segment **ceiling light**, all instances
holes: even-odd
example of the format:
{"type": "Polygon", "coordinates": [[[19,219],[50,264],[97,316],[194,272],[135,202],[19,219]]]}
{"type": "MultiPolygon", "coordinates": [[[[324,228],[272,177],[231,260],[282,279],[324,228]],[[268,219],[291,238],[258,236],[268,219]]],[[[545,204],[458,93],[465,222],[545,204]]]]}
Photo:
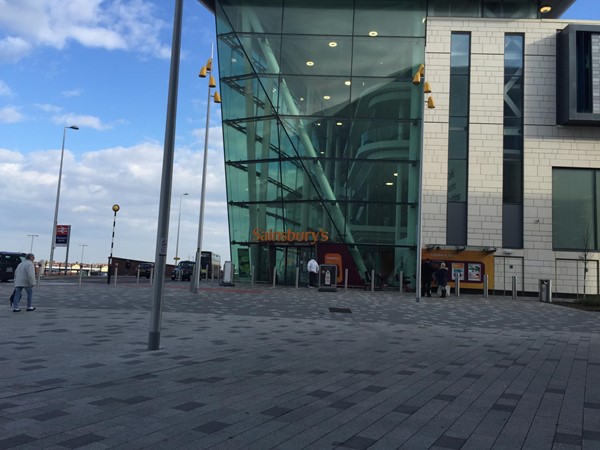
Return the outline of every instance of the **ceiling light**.
{"type": "Polygon", "coordinates": [[[304,101],[304,98],[302,97],[300,97],[300,101],[304,101]]]}
{"type": "Polygon", "coordinates": [[[330,100],[332,98],[328,95],[325,95],[323,98],[326,100],[330,100]]]}
{"type": "Polygon", "coordinates": [[[394,183],[392,182],[386,182],[386,184],[385,182],[386,186],[393,186],[394,183]]]}
{"type": "Polygon", "coordinates": [[[350,86],[351,85],[351,81],[349,80],[347,80],[343,83],[347,86],[350,86]]]}
{"type": "Polygon", "coordinates": [[[393,173],[393,176],[397,177],[398,175],[397,171],[396,173],[393,173]]]}
{"type": "Polygon", "coordinates": [[[378,35],[378,32],[376,31],[370,31],[368,34],[369,36],[374,37],[378,35]]]}
{"type": "Polygon", "coordinates": [[[543,13],[549,13],[552,9],[553,8],[549,5],[544,5],[540,7],[540,12],[543,13]]]}
{"type": "Polygon", "coordinates": [[[338,45],[337,42],[331,41],[328,45],[333,48],[334,47],[336,47],[338,45]]]}
{"type": "Polygon", "coordinates": [[[308,61],[307,60],[306,65],[310,67],[314,66],[315,62],[314,64],[314,61],[308,61]]]}
{"type": "Polygon", "coordinates": [[[341,122],[337,122],[336,124],[337,126],[341,126],[344,124],[341,122]]]}

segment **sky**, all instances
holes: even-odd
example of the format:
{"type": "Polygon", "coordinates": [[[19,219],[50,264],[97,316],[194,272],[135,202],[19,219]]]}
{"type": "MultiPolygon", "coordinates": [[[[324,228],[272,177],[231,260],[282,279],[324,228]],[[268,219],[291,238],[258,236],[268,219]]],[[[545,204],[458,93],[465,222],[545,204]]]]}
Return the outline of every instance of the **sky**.
{"type": "MultiPolygon", "coordinates": [[[[164,142],[174,6],[173,0],[0,0],[0,236],[0,250],[29,252],[32,248],[38,260],[49,258],[64,126],[78,125],[79,130],[66,129],[58,225],[71,225],[70,262],[98,263],[106,262],[110,253],[113,222],[112,204],[119,204],[114,237],[113,256],[154,262],[164,142]]],[[[178,257],[193,260],[197,245],[207,102],[207,79],[198,78],[198,72],[210,56],[215,36],[215,16],[196,0],[184,0],[176,137],[167,262],[174,262],[179,216],[180,222],[178,257]]],[[[230,260],[220,107],[212,103],[210,117],[205,210],[202,249],[221,255],[221,261],[230,260]]],[[[576,20],[600,20],[600,0],[577,0],[563,17],[576,20]]],[[[66,249],[57,247],[54,260],[65,261],[66,249]]]]}

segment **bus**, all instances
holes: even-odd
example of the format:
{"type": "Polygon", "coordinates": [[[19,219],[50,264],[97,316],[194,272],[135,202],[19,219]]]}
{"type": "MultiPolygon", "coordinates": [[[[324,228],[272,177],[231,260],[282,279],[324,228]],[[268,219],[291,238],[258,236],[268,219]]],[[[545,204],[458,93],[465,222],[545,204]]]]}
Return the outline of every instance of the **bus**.
{"type": "Polygon", "coordinates": [[[200,274],[202,279],[211,279],[213,278],[218,279],[220,276],[221,264],[220,260],[220,256],[212,252],[206,251],[201,251],[201,270],[200,274]]]}

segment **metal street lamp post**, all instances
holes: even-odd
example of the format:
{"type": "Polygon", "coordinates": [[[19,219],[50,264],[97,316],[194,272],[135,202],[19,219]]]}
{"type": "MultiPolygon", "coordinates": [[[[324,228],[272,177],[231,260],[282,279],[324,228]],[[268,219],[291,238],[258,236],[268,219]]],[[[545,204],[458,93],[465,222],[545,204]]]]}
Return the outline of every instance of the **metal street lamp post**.
{"type": "Polygon", "coordinates": [[[179,71],[181,42],[181,37],[183,6],[183,0],[176,0],[174,12],[172,42],[165,133],[161,183],[155,257],[155,276],[152,307],[150,319],[148,342],[148,350],[158,350],[160,346],[162,303],[164,295],[164,278],[167,257],[170,204],[172,189],[174,151],[176,122],[179,71]]]}
{"type": "Polygon", "coordinates": [[[183,193],[185,194],[180,194],[179,205],[178,221],[177,230],[176,247],[174,261],[175,259],[175,261],[176,266],[179,261],[178,251],[179,243],[180,230],[181,212],[182,200],[183,196],[187,196],[190,194],[186,193],[183,193]]]}
{"type": "MultiPolygon", "coordinates": [[[[213,74],[210,74],[208,86],[208,93],[206,119],[204,151],[203,160],[203,169],[201,191],[198,236],[197,247],[193,277],[193,283],[191,283],[191,291],[195,293],[199,293],[199,288],[201,269],[201,254],[203,234],[206,183],[207,161],[209,133],[210,112],[211,96],[215,103],[222,103],[218,91],[211,95],[211,90],[217,86],[213,74]]],[[[212,71],[212,48],[211,51],[211,57],[199,73],[199,77],[204,78],[212,71]]]]}
{"type": "Polygon", "coordinates": [[[31,237],[30,253],[33,253],[33,242],[35,237],[39,237],[39,235],[37,234],[29,234],[26,236],[31,237]]]}
{"type": "Polygon", "coordinates": [[[116,221],[116,215],[120,208],[118,204],[114,204],[112,207],[114,214],[112,231],[111,246],[109,259],[108,263],[107,284],[110,284],[111,276],[112,263],[113,253],[114,240],[116,221]]]}
{"type": "Polygon", "coordinates": [[[56,244],[56,232],[59,206],[61,186],[62,175],[66,134],[67,129],[79,130],[79,126],[75,125],[69,126],[64,126],[63,130],[63,134],[59,172],[57,191],[55,207],[53,225],[51,246],[49,262],[49,269],[52,273],[52,268],[55,248],[56,244]]]}

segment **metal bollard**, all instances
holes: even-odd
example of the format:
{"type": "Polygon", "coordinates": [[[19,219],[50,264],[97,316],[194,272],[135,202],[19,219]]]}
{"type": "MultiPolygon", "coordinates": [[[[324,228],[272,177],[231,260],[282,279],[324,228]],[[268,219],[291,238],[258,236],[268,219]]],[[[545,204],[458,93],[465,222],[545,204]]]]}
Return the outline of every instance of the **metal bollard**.
{"type": "Polygon", "coordinates": [[[82,283],[82,276],[83,272],[82,270],[82,266],[80,265],[78,281],[78,287],[81,287],[82,283]]]}
{"type": "Polygon", "coordinates": [[[295,284],[295,288],[298,289],[299,285],[299,278],[300,268],[298,267],[296,267],[296,273],[295,284]]]}
{"type": "Polygon", "coordinates": [[[344,270],[344,288],[346,292],[348,289],[348,270],[346,267],[344,270]]]}
{"type": "Polygon", "coordinates": [[[484,274],[483,279],[483,297],[487,299],[489,297],[488,286],[488,275],[486,274],[484,274]]]}
{"type": "Polygon", "coordinates": [[[273,280],[272,287],[275,287],[276,285],[276,267],[274,267],[273,270],[273,280]]]}
{"type": "Polygon", "coordinates": [[[118,269],[118,265],[115,265],[114,272],[113,277],[114,275],[114,284],[116,287],[117,283],[117,277],[118,269]]]}
{"type": "Polygon", "coordinates": [[[403,271],[400,271],[399,274],[399,294],[402,298],[403,294],[403,277],[404,279],[403,271]]]}
{"type": "Polygon", "coordinates": [[[136,271],[136,284],[139,284],[140,275],[140,271],[139,266],[136,271]]]}
{"type": "Polygon", "coordinates": [[[517,297],[517,278],[516,276],[512,276],[512,299],[516,299],[517,297]]]}
{"type": "Polygon", "coordinates": [[[154,278],[154,270],[153,266],[150,270],[150,278],[149,280],[151,285],[153,284],[154,278]]]}
{"type": "Polygon", "coordinates": [[[254,283],[254,275],[255,269],[253,265],[251,268],[251,284],[253,287],[254,283]]]}
{"type": "Polygon", "coordinates": [[[375,279],[374,281],[375,274],[374,270],[371,270],[371,292],[374,292],[374,285],[375,279]]]}
{"type": "Polygon", "coordinates": [[[455,293],[456,297],[459,297],[460,295],[460,277],[459,273],[455,272],[455,293]]]}

